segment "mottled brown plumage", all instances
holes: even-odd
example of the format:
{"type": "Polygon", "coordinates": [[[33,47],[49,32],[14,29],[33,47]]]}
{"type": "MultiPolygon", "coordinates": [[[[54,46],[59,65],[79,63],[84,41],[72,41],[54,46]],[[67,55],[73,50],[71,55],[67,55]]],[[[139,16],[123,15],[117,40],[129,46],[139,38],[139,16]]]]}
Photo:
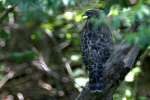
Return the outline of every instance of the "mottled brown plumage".
{"type": "Polygon", "coordinates": [[[112,51],[112,36],[111,31],[104,19],[101,18],[105,18],[105,17],[104,13],[98,10],[89,10],[84,14],[87,16],[87,20],[84,27],[83,28],[81,38],[81,47],[83,55],[83,59],[84,63],[88,70],[89,74],[89,87],[91,91],[100,91],[104,89],[105,85],[105,80],[103,80],[103,70],[104,66],[103,66],[107,60],[110,56],[112,51]]]}

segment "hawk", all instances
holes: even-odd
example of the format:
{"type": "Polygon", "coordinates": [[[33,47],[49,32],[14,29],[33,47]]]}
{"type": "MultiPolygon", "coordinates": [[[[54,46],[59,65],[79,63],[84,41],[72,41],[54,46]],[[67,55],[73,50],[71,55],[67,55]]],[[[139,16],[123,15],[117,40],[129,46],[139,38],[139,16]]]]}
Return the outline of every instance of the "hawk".
{"type": "Polygon", "coordinates": [[[105,86],[105,81],[103,78],[103,74],[104,64],[105,64],[107,60],[110,56],[112,52],[113,43],[112,42],[112,36],[111,31],[106,20],[106,17],[102,11],[96,9],[94,10],[89,10],[84,14],[88,17],[87,18],[86,22],[82,30],[81,35],[81,49],[83,57],[83,61],[88,70],[89,74],[89,89],[94,92],[99,92],[103,90],[105,86]]]}

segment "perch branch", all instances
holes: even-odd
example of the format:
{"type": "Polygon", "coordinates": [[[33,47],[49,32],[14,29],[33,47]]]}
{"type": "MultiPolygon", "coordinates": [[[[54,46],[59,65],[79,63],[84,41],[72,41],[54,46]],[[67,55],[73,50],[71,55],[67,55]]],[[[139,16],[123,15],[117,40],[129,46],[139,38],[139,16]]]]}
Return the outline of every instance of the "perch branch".
{"type": "Polygon", "coordinates": [[[140,48],[136,45],[132,45],[132,46],[128,44],[123,43],[119,45],[118,48],[115,49],[113,53],[104,66],[106,66],[103,68],[105,68],[103,72],[104,72],[104,78],[106,81],[105,85],[106,84],[105,88],[102,92],[97,94],[98,93],[91,93],[88,87],[88,82],[87,84],[83,89],[79,95],[76,100],[112,100],[112,96],[114,92],[117,88],[121,82],[124,78],[127,73],[131,70],[135,63],[140,52],[140,48]]]}

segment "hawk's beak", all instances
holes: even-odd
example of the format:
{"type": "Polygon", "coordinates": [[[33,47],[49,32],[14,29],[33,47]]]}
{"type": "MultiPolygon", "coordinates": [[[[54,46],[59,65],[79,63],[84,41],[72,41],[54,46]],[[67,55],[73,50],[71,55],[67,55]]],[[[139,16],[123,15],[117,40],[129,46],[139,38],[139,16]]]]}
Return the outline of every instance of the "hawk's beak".
{"type": "Polygon", "coordinates": [[[83,19],[87,19],[89,17],[85,14],[83,14],[82,17],[83,19]]]}
{"type": "Polygon", "coordinates": [[[81,18],[86,19],[89,17],[84,15],[84,16],[81,18]]]}

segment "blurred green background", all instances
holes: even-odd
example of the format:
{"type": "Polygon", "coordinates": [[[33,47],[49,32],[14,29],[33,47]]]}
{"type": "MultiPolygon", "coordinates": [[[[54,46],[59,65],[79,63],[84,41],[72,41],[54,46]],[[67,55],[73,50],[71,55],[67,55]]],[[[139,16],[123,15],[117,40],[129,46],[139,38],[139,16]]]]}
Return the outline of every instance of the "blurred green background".
{"type": "Polygon", "coordinates": [[[130,43],[137,43],[140,47],[144,49],[139,60],[137,61],[134,69],[126,76],[124,81],[114,94],[114,100],[150,100],[150,31],[150,0],[0,0],[0,99],[3,100],[74,100],[82,89],[86,82],[88,81],[87,72],[84,65],[82,63],[82,57],[80,47],[80,33],[85,22],[83,15],[88,9],[99,9],[103,10],[107,14],[106,18],[111,28],[113,34],[114,46],[124,40],[130,43]]]}

